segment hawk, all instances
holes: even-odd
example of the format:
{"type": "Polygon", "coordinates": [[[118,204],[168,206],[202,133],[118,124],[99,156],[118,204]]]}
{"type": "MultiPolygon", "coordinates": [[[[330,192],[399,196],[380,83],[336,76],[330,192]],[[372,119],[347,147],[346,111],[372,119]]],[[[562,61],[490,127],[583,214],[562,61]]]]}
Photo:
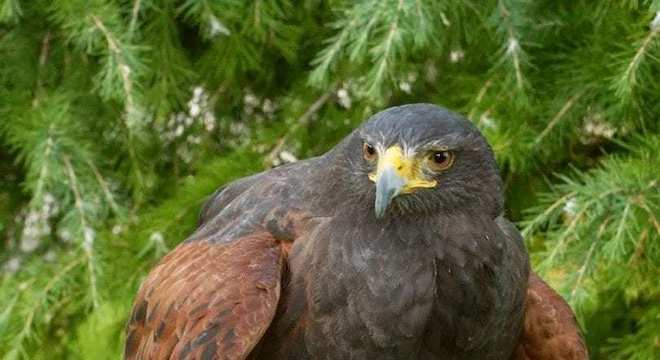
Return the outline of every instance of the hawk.
{"type": "Polygon", "coordinates": [[[503,184],[490,145],[470,121],[448,110],[430,104],[413,104],[390,108],[373,116],[325,155],[272,169],[234,182],[218,190],[202,208],[198,229],[154,268],[140,287],[128,325],[124,358],[128,359],[586,359],[588,355],[572,312],[565,302],[531,270],[520,232],[504,216],[503,184]]]}

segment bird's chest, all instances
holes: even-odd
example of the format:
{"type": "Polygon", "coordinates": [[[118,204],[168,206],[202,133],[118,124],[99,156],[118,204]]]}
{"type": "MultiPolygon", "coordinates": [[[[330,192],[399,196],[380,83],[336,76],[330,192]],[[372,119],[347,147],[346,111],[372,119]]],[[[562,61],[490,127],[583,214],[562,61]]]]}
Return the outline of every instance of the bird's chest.
{"type": "Polygon", "coordinates": [[[375,244],[380,239],[369,239],[375,243],[348,238],[344,241],[327,244],[326,251],[317,251],[303,268],[307,275],[305,296],[307,308],[306,314],[305,341],[312,356],[322,354],[334,354],[331,358],[369,358],[376,356],[383,358],[407,358],[419,345],[432,310],[435,291],[435,267],[433,255],[421,247],[384,241],[375,244]]]}
{"type": "Polygon", "coordinates": [[[457,242],[452,244],[437,237],[425,238],[424,232],[408,227],[405,232],[406,238],[388,230],[382,238],[368,229],[349,230],[329,225],[311,233],[314,240],[295,246],[290,258],[290,283],[285,292],[285,311],[276,322],[276,332],[287,333],[293,341],[278,351],[283,354],[296,354],[297,358],[377,358],[386,359],[441,358],[452,359],[453,355],[484,348],[484,333],[504,330],[505,324],[497,324],[494,316],[500,309],[504,317],[514,318],[507,314],[514,302],[502,299],[512,296],[501,291],[498,282],[509,281],[500,275],[507,273],[482,256],[475,249],[463,247],[457,242]]]}

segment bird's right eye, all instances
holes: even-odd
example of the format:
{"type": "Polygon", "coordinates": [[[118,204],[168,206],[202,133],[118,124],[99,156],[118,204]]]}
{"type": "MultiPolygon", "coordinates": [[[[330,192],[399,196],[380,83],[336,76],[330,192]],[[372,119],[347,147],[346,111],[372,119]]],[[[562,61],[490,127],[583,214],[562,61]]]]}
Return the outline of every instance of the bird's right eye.
{"type": "Polygon", "coordinates": [[[375,160],[377,155],[377,153],[375,147],[370,144],[366,143],[364,143],[363,148],[363,155],[366,160],[371,161],[375,160]]]}

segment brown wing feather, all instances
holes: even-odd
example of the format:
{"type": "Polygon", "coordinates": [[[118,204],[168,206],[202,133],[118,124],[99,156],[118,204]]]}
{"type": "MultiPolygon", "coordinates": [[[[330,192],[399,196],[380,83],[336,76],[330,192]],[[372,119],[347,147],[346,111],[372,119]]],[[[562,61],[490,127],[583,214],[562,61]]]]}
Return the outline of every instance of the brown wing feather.
{"type": "Polygon", "coordinates": [[[125,359],[245,359],[263,335],[273,319],[279,298],[284,254],[278,242],[268,233],[251,235],[226,244],[211,243],[204,240],[181,244],[161,261],[152,271],[139,290],[128,326],[125,353],[125,359]]]}
{"type": "Polygon", "coordinates": [[[566,302],[534,272],[530,272],[529,283],[527,294],[524,327],[522,336],[514,357],[515,360],[579,360],[588,359],[588,353],[578,325],[572,311],[566,302]]]}

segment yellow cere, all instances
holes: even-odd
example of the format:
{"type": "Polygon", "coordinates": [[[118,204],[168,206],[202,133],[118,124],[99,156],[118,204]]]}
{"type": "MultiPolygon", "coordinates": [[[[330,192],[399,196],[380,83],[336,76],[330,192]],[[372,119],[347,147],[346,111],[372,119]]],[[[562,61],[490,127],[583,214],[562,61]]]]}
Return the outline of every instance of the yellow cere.
{"type": "Polygon", "coordinates": [[[386,150],[384,154],[379,157],[376,173],[369,174],[369,179],[376,182],[382,172],[385,168],[390,167],[395,170],[396,174],[406,181],[406,183],[401,193],[409,193],[413,191],[417,188],[431,188],[436,186],[437,182],[434,180],[431,181],[424,179],[424,175],[421,169],[421,163],[425,160],[412,157],[405,156],[400,146],[394,145],[386,150]]]}

